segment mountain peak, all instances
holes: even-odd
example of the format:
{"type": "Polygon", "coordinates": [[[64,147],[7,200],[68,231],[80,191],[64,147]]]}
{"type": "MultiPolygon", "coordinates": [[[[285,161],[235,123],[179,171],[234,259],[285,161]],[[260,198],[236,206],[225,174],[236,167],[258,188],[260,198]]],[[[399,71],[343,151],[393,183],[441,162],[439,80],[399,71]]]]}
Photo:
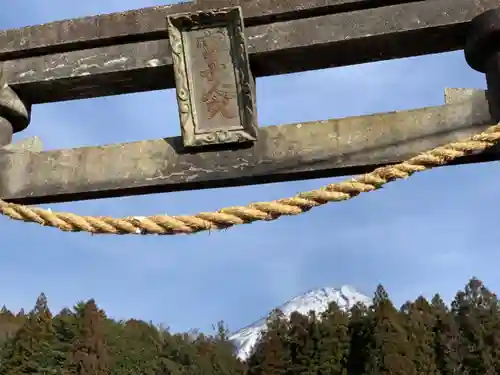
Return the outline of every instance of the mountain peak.
{"type": "MultiPolygon", "coordinates": [[[[359,302],[368,305],[371,303],[371,298],[359,292],[352,286],[346,285],[339,288],[329,287],[313,289],[301,295],[295,297],[277,308],[288,318],[295,311],[305,315],[312,310],[318,313],[324,312],[328,307],[331,302],[335,302],[343,309],[348,309],[355,304],[359,302]]],[[[229,338],[237,348],[237,356],[242,360],[246,360],[259,339],[262,331],[265,330],[267,317],[265,317],[241,329],[230,336],[229,338]]]]}

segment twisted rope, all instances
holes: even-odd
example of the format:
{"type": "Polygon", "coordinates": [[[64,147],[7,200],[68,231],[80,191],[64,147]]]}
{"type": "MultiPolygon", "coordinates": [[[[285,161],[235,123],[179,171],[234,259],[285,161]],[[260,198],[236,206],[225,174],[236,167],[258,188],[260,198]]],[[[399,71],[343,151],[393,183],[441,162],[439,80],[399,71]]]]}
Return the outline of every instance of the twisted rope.
{"type": "Polygon", "coordinates": [[[330,202],[338,202],[347,200],[357,196],[361,193],[373,191],[392,181],[409,178],[413,173],[424,171],[447,164],[460,157],[482,152],[500,142],[500,125],[493,125],[483,132],[462,141],[453,142],[422,153],[401,163],[378,168],[369,173],[338,183],[329,184],[319,189],[301,193],[293,197],[267,202],[258,202],[243,206],[227,207],[214,212],[203,212],[190,216],[159,216],[114,218],[110,217],[81,216],[73,213],[55,212],[39,208],[10,203],[0,200],[0,213],[14,220],[36,223],[40,225],[54,227],[67,232],[78,232],[83,231],[95,234],[153,234],[162,235],[191,234],[204,231],[225,229],[233,226],[255,222],[276,220],[282,216],[298,215],[330,202]]]}

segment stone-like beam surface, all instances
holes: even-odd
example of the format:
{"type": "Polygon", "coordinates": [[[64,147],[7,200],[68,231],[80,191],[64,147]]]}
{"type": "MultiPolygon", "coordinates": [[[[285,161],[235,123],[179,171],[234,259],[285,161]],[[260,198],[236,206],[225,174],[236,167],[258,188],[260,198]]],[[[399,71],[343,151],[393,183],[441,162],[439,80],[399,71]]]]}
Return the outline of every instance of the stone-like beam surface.
{"type": "MultiPolygon", "coordinates": [[[[7,200],[29,204],[54,202],[221,187],[237,186],[323,177],[357,174],[377,166],[399,162],[426,150],[475,134],[492,124],[484,92],[479,92],[462,101],[453,99],[454,104],[428,108],[382,114],[261,128],[257,141],[252,148],[194,153],[182,152],[182,141],[180,137],[103,146],[39,152],[0,152],[0,196],[7,200]]],[[[457,163],[479,162],[500,159],[500,152],[493,151],[461,160],[457,163]]]]}
{"type": "Polygon", "coordinates": [[[241,5],[246,26],[262,25],[280,21],[304,18],[335,13],[413,2],[418,0],[200,0],[169,5],[151,7],[127,11],[59,21],[50,23],[0,31],[0,61],[23,57],[90,48],[107,45],[162,39],[166,37],[166,15],[241,5]]]}
{"type": "MultiPolygon", "coordinates": [[[[245,32],[249,47],[250,63],[254,76],[264,76],[354,64],[373,61],[455,50],[463,48],[467,26],[474,17],[487,10],[498,6],[498,0],[429,0],[348,12],[320,15],[247,27],[245,32]]],[[[171,54],[167,34],[163,39],[132,42],[125,44],[95,47],[107,39],[97,38],[93,48],[86,42],[86,49],[61,52],[4,61],[4,68],[8,81],[23,98],[32,104],[169,88],[174,87],[171,54]]],[[[74,25],[70,23],[61,28],[67,31],[65,35],[71,35],[71,29],[83,30],[82,42],[92,39],[92,28],[80,26],[77,21],[74,25]]],[[[110,39],[116,38],[115,34],[106,34],[106,16],[99,16],[97,29],[110,39]]],[[[144,20],[136,24],[136,13],[131,14],[130,28],[147,28],[144,20]]],[[[39,36],[26,44],[34,43],[33,49],[44,47],[43,37],[39,36]]],[[[13,45],[4,49],[5,54],[16,51],[20,49],[13,45]]],[[[54,32],[49,39],[50,43],[57,43],[58,32],[54,32]]],[[[287,4],[295,1],[275,0],[274,4],[287,4]]],[[[119,23],[123,28],[120,34],[125,34],[126,22],[119,23]]],[[[313,0],[312,5],[319,2],[330,3],[326,0],[313,0]]],[[[159,12],[162,24],[166,12],[159,12]]],[[[250,8],[252,3],[248,1],[242,5],[250,8]]],[[[66,40],[78,40],[76,36],[66,40]]],[[[159,25],[159,20],[152,23],[159,25]]]]}

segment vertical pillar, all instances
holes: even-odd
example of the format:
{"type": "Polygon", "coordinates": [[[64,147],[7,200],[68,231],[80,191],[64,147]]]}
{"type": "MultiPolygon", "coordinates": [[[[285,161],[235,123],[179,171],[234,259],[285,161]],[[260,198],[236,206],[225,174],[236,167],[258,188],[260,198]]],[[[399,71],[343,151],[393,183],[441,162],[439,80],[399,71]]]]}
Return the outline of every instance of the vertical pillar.
{"type": "Polygon", "coordinates": [[[6,119],[2,117],[0,117],[0,147],[3,147],[10,144],[12,142],[13,130],[12,124],[6,119]]]}
{"type": "Polygon", "coordinates": [[[500,122],[500,7],[486,11],[472,20],[467,35],[466,44],[464,50],[466,60],[470,67],[479,72],[485,73],[487,84],[487,96],[491,114],[494,121],[500,122]]]}
{"type": "Polygon", "coordinates": [[[31,105],[24,103],[13,89],[5,81],[3,74],[0,69],[0,147],[3,147],[11,143],[13,134],[23,130],[30,124],[31,105]]]}

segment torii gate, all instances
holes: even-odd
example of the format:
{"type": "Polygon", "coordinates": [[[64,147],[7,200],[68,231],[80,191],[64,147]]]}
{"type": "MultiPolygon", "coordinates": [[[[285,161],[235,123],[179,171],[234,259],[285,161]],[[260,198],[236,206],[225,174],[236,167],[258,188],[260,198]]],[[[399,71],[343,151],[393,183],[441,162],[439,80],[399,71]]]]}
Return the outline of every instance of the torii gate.
{"type": "Polygon", "coordinates": [[[286,0],[201,0],[191,2],[62,21],[0,32],[0,59],[3,63],[0,97],[0,195],[0,213],[11,218],[56,227],[65,231],[122,234],[178,234],[225,228],[258,220],[273,220],[283,215],[296,215],[327,202],[347,200],[363,192],[372,191],[387,183],[436,166],[498,160],[500,155],[495,147],[500,138],[500,68],[500,4],[498,0],[286,0]],[[456,50],[463,49],[470,67],[486,74],[488,90],[448,89],[445,94],[446,105],[373,115],[258,128],[256,113],[254,77],[266,76],[456,50]],[[120,144],[49,151],[21,150],[11,145],[12,135],[29,126],[31,105],[58,101],[154,90],[176,87],[181,128],[181,137],[120,144]],[[187,216],[163,216],[115,218],[82,216],[48,211],[26,205],[187,190],[235,186],[365,173],[357,178],[285,199],[187,216]]]}

